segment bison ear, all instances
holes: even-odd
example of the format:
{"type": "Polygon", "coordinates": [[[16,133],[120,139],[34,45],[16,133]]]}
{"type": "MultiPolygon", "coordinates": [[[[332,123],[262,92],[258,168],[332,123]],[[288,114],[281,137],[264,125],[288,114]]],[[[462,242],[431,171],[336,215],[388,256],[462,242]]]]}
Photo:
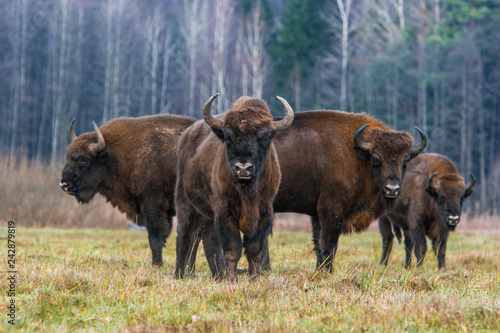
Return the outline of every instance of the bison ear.
{"type": "Polygon", "coordinates": [[[363,150],[360,149],[356,147],[354,147],[354,149],[356,153],[357,158],[362,161],[366,162],[370,162],[371,158],[371,156],[370,152],[363,150]]]}
{"type": "Polygon", "coordinates": [[[437,196],[437,193],[435,189],[429,186],[428,186],[425,188],[425,192],[429,194],[433,198],[437,196]]]}
{"type": "Polygon", "coordinates": [[[110,153],[109,151],[106,147],[102,152],[98,153],[98,157],[97,157],[99,162],[107,162],[108,159],[109,161],[110,153]]]}
{"type": "Polygon", "coordinates": [[[426,189],[425,187],[425,192],[426,192],[432,197],[436,197],[437,195],[437,188],[435,184],[433,183],[433,179],[438,173],[439,172],[434,172],[428,179],[426,189]]]}
{"type": "Polygon", "coordinates": [[[222,130],[212,128],[213,133],[222,141],[224,141],[224,134],[222,130]]]}

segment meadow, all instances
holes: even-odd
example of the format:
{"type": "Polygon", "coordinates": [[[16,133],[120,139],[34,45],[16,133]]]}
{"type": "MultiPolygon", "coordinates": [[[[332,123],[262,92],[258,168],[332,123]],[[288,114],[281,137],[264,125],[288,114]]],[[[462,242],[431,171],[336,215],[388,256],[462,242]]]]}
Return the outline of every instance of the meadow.
{"type": "MultiPolygon", "coordinates": [[[[15,227],[17,280],[15,289],[16,313],[15,327],[7,323],[5,308],[0,331],[49,332],[158,332],[169,331],[192,332],[292,332],[360,331],[389,332],[495,332],[500,328],[500,235],[474,235],[454,232],[450,237],[447,255],[447,271],[438,271],[435,256],[429,252],[422,267],[403,270],[404,252],[403,245],[395,245],[388,267],[378,266],[381,243],[379,233],[370,231],[341,237],[332,275],[314,271],[315,257],[308,232],[275,232],[270,241],[272,271],[264,273],[257,281],[250,282],[247,275],[240,275],[238,284],[212,282],[203,252],[199,250],[195,275],[182,280],[173,279],[175,256],[175,233],[169,238],[164,254],[165,267],[153,268],[150,263],[151,256],[145,232],[127,230],[31,228],[15,227]]],[[[9,281],[1,278],[2,304],[8,304],[9,281]]],[[[7,227],[1,225],[1,238],[7,234],[7,227]]],[[[242,259],[239,266],[246,267],[246,260],[242,259]]]]}

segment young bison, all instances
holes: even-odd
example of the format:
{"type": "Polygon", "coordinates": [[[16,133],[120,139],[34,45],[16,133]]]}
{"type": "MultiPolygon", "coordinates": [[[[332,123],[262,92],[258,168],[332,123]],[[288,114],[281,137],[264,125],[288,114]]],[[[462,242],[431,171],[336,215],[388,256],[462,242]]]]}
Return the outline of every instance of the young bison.
{"type": "Polygon", "coordinates": [[[459,175],[456,167],[452,161],[446,157],[438,154],[425,154],[416,158],[408,164],[407,172],[398,204],[394,210],[388,212],[379,219],[379,228],[382,236],[383,250],[380,264],[387,265],[391,250],[394,236],[391,227],[391,223],[399,240],[401,236],[399,228],[403,229],[406,254],[405,269],[411,266],[411,252],[413,248],[418,265],[422,265],[427,248],[425,236],[431,239],[434,251],[437,255],[439,269],[445,269],[445,262],[446,246],[449,232],[454,231],[460,220],[463,201],[473,193],[472,188],[475,183],[474,175],[470,172],[471,182],[464,184],[464,179],[459,175]]]}

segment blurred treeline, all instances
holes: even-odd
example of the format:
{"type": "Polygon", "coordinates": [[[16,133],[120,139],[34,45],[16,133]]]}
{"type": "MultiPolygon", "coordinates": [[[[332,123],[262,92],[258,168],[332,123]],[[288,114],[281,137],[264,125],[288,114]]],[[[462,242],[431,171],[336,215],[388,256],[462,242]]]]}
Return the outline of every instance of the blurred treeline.
{"type": "Polygon", "coordinates": [[[468,182],[468,171],[475,173],[478,183],[469,205],[476,213],[494,212],[500,205],[500,0],[163,0],[0,0],[0,145],[3,155],[14,161],[21,157],[55,165],[63,163],[68,140],[67,128],[71,119],[76,118],[76,134],[92,129],[91,119],[100,124],[118,116],[136,116],[166,112],[200,117],[203,104],[215,92],[222,93],[214,107],[219,112],[227,110],[231,102],[244,94],[265,98],[275,115],[283,114],[275,95],[284,96],[296,111],[312,109],[338,109],[353,112],[367,112],[385,121],[394,129],[410,131],[415,136],[414,126],[420,127],[428,134],[430,141],[426,151],[442,153],[452,158],[468,182]]]}

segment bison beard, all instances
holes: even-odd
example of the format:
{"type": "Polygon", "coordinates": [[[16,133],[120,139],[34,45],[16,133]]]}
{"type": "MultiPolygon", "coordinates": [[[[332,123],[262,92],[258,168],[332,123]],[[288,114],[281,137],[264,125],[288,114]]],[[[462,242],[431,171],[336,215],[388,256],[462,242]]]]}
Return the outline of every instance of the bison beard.
{"type": "Polygon", "coordinates": [[[272,227],[273,211],[272,202],[277,192],[281,175],[275,150],[271,140],[275,133],[288,127],[293,119],[293,111],[285,100],[278,97],[286,107],[287,115],[283,120],[273,121],[266,103],[262,100],[243,97],[237,100],[223,117],[215,118],[210,114],[210,106],[217,95],[210,97],[204,109],[204,121],[197,122],[184,133],[179,142],[179,171],[176,189],[176,205],[178,213],[178,234],[176,244],[176,265],[175,278],[183,277],[187,259],[191,254],[191,250],[196,248],[197,240],[201,236],[213,278],[218,280],[223,278],[223,268],[220,247],[222,248],[227,266],[227,279],[233,282],[237,282],[236,269],[243,247],[249,263],[249,273],[252,279],[260,275],[259,256],[264,243],[272,227]],[[243,232],[243,243],[239,233],[243,232]]]}

